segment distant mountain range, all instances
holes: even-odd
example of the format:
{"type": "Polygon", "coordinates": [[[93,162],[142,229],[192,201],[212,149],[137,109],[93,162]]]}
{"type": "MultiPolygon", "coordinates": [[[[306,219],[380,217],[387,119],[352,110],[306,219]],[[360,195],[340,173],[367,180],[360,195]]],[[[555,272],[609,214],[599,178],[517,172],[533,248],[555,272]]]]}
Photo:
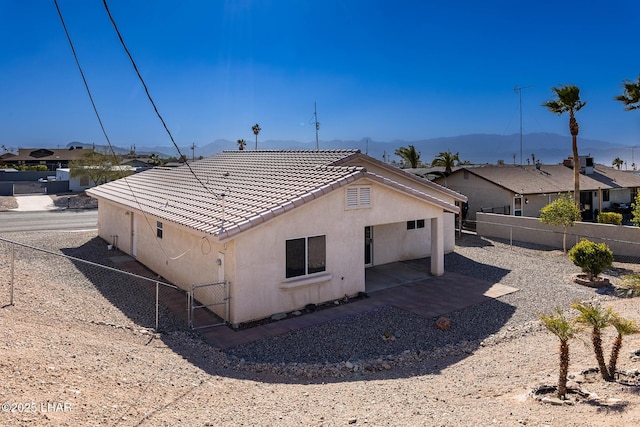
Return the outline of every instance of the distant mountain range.
{"type": "MultiPolygon", "coordinates": [[[[421,160],[428,164],[439,152],[448,151],[459,154],[461,160],[477,164],[495,164],[502,160],[505,164],[520,164],[520,134],[503,135],[493,134],[472,134],[449,137],[443,137],[411,141],[397,140],[387,142],[364,138],[358,141],[352,140],[319,141],[319,149],[359,149],[363,152],[381,160],[385,157],[387,162],[400,160],[394,153],[396,149],[403,146],[413,145],[421,154],[421,160]]],[[[544,164],[556,164],[571,155],[571,136],[550,133],[529,133],[522,136],[522,162],[527,165],[527,159],[532,163],[532,154],[544,164]]],[[[632,162],[640,163],[640,150],[635,150],[630,147],[605,141],[595,140],[578,137],[578,146],[580,155],[591,155],[597,163],[611,165],[612,160],[617,157],[627,162],[630,170],[632,162]]],[[[237,150],[237,142],[223,139],[219,139],[205,145],[196,146],[193,152],[190,146],[180,147],[180,152],[189,158],[202,156],[206,157],[227,150],[237,150]]],[[[258,139],[258,148],[265,150],[315,150],[315,142],[306,142],[279,140],[262,140],[258,139]]],[[[160,146],[148,146],[136,145],[136,152],[141,155],[154,153],[167,157],[178,157],[176,150],[166,145],[160,146]]],[[[128,148],[114,147],[119,155],[129,153],[128,148]]],[[[92,146],[79,142],[71,142],[66,146],[92,146]]],[[[253,149],[255,142],[248,140],[246,149],[253,149]]],[[[103,146],[96,146],[99,150],[103,146]]]]}

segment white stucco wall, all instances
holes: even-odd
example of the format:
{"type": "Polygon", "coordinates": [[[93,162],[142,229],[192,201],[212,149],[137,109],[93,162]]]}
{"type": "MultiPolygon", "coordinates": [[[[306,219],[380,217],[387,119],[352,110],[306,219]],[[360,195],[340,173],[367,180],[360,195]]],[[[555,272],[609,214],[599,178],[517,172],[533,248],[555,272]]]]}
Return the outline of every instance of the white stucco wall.
{"type": "MultiPolygon", "coordinates": [[[[432,217],[442,222],[445,233],[444,249],[450,252],[454,247],[454,216],[424,201],[380,184],[363,179],[354,184],[371,186],[371,208],[346,209],[346,186],[222,242],[210,237],[203,240],[203,235],[192,230],[163,221],[163,239],[156,239],[156,218],[122,208],[101,199],[98,219],[100,237],[111,243],[111,235],[118,235],[118,246],[124,253],[133,254],[132,231],[133,226],[137,259],[153,271],[175,284],[188,290],[193,285],[217,282],[219,268],[216,262],[220,252],[224,254],[224,274],[230,285],[230,314],[228,320],[232,323],[241,323],[270,316],[275,313],[293,311],[311,303],[319,303],[356,294],[365,290],[364,257],[364,226],[374,226],[374,265],[405,259],[429,256],[431,251],[430,234],[432,217]],[[286,239],[326,235],[326,272],[286,280],[286,239]],[[406,230],[406,220],[425,219],[425,229],[406,230]]],[[[210,303],[208,294],[195,295],[203,303],[210,303]]]]}
{"type": "MultiPolygon", "coordinates": [[[[157,217],[126,209],[102,199],[99,203],[98,226],[99,236],[110,244],[114,241],[113,236],[117,236],[117,248],[126,254],[133,255],[132,235],[136,238],[136,256],[137,260],[162,277],[185,290],[190,290],[192,285],[210,284],[218,281],[219,269],[223,268],[225,280],[232,282],[235,268],[233,242],[221,243],[214,237],[163,221],[163,239],[156,238],[157,217]],[[220,253],[224,254],[224,265],[219,267],[216,261],[220,257],[220,253]],[[135,236],[132,232],[132,226],[135,230],[135,236]]],[[[221,301],[220,288],[209,287],[197,289],[194,297],[203,304],[221,301]]],[[[222,307],[212,307],[213,311],[222,316],[222,307]]]]}
{"type": "MultiPolygon", "coordinates": [[[[406,227],[406,220],[422,218],[429,224],[429,218],[442,216],[442,211],[415,198],[377,184],[364,180],[357,183],[371,185],[372,191],[372,208],[346,209],[346,188],[342,188],[246,232],[235,238],[238,257],[235,283],[231,287],[232,322],[242,322],[265,317],[278,312],[286,312],[302,308],[308,303],[319,303],[355,294],[365,290],[364,267],[364,226],[374,226],[374,243],[379,237],[375,230],[381,228],[380,238],[384,243],[384,254],[374,253],[374,264],[426,256],[430,250],[429,234],[422,229],[415,233],[415,241],[400,234],[394,237],[394,232],[406,227]],[[326,272],[299,278],[285,279],[286,254],[285,249],[286,240],[316,235],[326,235],[326,272]],[[425,241],[417,242],[421,236],[425,241]]],[[[449,215],[446,223],[450,223],[450,235],[453,242],[453,215],[449,215]]]]}
{"type": "Polygon", "coordinates": [[[513,198],[511,192],[480,177],[468,171],[466,180],[464,171],[460,171],[447,177],[436,180],[436,182],[455,191],[467,196],[469,206],[467,219],[472,220],[476,220],[476,213],[483,208],[500,208],[513,205],[513,198]]]}

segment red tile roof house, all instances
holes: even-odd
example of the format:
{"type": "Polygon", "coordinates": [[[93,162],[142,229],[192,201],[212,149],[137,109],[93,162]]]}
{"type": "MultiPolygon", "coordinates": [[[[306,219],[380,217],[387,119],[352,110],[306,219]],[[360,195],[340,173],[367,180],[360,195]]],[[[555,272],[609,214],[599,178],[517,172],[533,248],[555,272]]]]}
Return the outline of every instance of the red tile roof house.
{"type": "MultiPolygon", "coordinates": [[[[458,204],[467,200],[465,196],[391,166],[354,150],[332,151],[229,151],[177,168],[156,168],[90,189],[86,193],[99,200],[99,236],[108,242],[117,235],[118,248],[170,281],[186,290],[196,285],[225,281],[229,283],[229,311],[225,320],[232,324],[247,322],[349,296],[365,291],[365,267],[431,256],[430,270],[433,275],[444,275],[444,254],[454,250],[455,240],[454,214],[459,212],[458,204]]],[[[195,298],[204,304],[213,304],[215,297],[203,291],[195,298]]],[[[213,311],[222,316],[219,306],[213,311]]]]}

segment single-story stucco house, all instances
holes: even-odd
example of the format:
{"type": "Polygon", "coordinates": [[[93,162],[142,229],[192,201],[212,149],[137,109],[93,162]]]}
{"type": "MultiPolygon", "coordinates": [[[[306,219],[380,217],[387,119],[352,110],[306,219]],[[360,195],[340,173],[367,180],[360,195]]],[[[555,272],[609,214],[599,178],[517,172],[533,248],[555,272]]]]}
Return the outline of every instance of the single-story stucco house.
{"type": "MultiPolygon", "coordinates": [[[[250,321],[365,292],[365,267],[403,260],[430,257],[430,272],[435,275],[444,275],[444,254],[454,250],[455,238],[454,217],[466,197],[444,187],[412,175],[354,150],[328,151],[228,151],[176,168],[155,168],[87,190],[87,194],[99,200],[99,236],[111,244],[115,239],[118,248],[168,280],[188,291],[192,286],[224,282],[229,284],[227,315],[217,306],[212,309],[230,323],[237,324],[250,321]]],[[[202,287],[195,296],[202,304],[216,304],[215,296],[202,287]]]]}
{"type": "MultiPolygon", "coordinates": [[[[570,157],[561,164],[549,165],[540,164],[532,165],[486,165],[479,167],[462,167],[446,177],[438,178],[435,182],[468,196],[468,219],[475,220],[476,212],[495,213],[519,216],[539,217],[540,210],[563,193],[574,193],[573,161],[570,157]]],[[[640,186],[640,176],[630,172],[595,163],[590,156],[579,157],[581,161],[580,174],[580,197],[583,220],[593,220],[598,213],[609,209],[616,204],[629,204],[633,202],[640,186]]]]}

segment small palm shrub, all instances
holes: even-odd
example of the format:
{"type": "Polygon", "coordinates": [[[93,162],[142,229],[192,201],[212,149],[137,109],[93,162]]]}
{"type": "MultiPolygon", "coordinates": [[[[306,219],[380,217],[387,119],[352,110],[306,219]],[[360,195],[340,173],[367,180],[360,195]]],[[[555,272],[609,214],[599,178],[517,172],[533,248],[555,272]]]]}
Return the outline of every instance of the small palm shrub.
{"type": "Polygon", "coordinates": [[[597,222],[603,224],[622,225],[622,214],[614,212],[600,212],[597,216],[597,222]]]}
{"type": "Polygon", "coordinates": [[[611,266],[613,262],[613,253],[605,243],[596,243],[582,238],[568,253],[570,259],[576,266],[580,267],[583,273],[587,274],[590,281],[595,278],[607,268],[611,266]]]}
{"type": "Polygon", "coordinates": [[[624,297],[635,297],[640,296],[640,274],[634,273],[636,274],[629,274],[622,277],[622,284],[618,287],[616,291],[619,296],[624,297]]]}
{"type": "Polygon", "coordinates": [[[592,327],[592,333],[591,335],[593,348],[602,378],[606,381],[611,381],[611,376],[605,362],[602,344],[602,330],[611,324],[614,314],[611,308],[604,309],[597,305],[590,303],[576,303],[572,304],[572,308],[576,310],[581,314],[574,321],[583,324],[588,325],[592,327]]]}
{"type": "Polygon", "coordinates": [[[546,329],[555,335],[560,340],[559,355],[559,375],[557,391],[557,395],[559,399],[565,399],[567,391],[567,380],[570,357],[569,352],[569,340],[575,337],[576,331],[574,324],[570,321],[560,309],[556,309],[556,314],[548,315],[538,315],[546,329]]]}
{"type": "Polygon", "coordinates": [[[618,357],[622,346],[623,336],[635,334],[640,332],[640,328],[638,327],[637,323],[631,320],[622,318],[618,315],[614,313],[609,323],[616,328],[617,336],[613,344],[610,356],[609,367],[609,375],[612,380],[615,376],[618,357]]]}

